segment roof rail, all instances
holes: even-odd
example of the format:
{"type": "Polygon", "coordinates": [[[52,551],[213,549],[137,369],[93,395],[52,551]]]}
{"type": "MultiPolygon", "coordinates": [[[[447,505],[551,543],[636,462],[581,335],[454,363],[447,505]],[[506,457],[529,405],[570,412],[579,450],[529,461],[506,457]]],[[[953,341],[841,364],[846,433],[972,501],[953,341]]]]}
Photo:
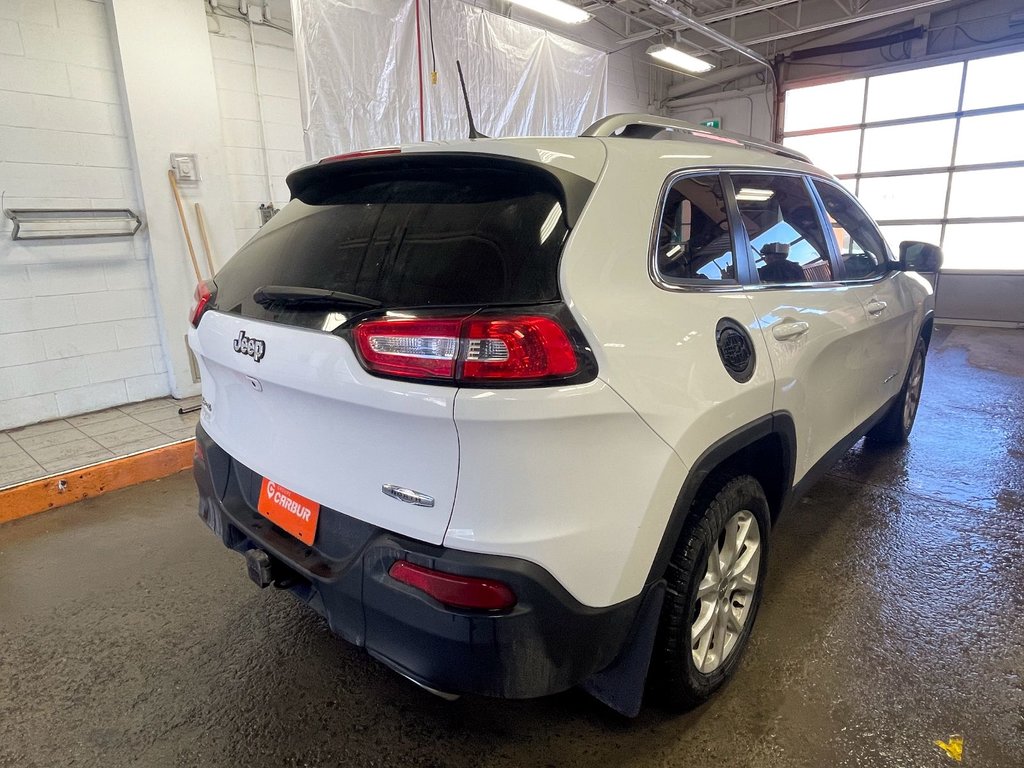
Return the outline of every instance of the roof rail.
{"type": "Polygon", "coordinates": [[[631,138],[653,138],[663,131],[672,131],[722,140],[804,162],[811,163],[810,159],[802,153],[779,144],[758,139],[745,135],[714,129],[683,121],[640,113],[618,113],[601,118],[586,129],[580,136],[585,137],[609,137],[615,135],[631,138]]]}

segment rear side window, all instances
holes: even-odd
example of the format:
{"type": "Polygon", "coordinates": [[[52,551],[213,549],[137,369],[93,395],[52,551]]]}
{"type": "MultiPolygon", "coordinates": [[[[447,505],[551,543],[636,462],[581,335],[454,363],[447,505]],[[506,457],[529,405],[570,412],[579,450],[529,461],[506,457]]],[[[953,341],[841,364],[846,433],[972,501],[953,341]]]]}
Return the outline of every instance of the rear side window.
{"type": "Polygon", "coordinates": [[[802,177],[755,174],[733,174],[732,178],[738,207],[749,238],[759,277],[762,283],[795,283],[832,281],[833,275],[825,233],[809,192],[802,177]]]}
{"type": "Polygon", "coordinates": [[[384,307],[419,307],[451,305],[529,304],[558,300],[558,259],[569,228],[556,184],[533,169],[444,166],[415,167],[406,163],[370,170],[347,171],[341,167],[314,191],[290,202],[263,230],[240,250],[216,277],[219,308],[262,317],[261,309],[251,298],[256,289],[271,285],[321,289],[352,294],[381,302],[384,307]]]}
{"type": "Polygon", "coordinates": [[[815,180],[814,184],[827,211],[832,229],[838,244],[838,251],[845,266],[846,276],[851,279],[869,279],[879,277],[887,273],[887,254],[882,237],[873,223],[846,191],[827,183],[815,180]]]}
{"type": "Polygon", "coordinates": [[[735,281],[735,261],[726,205],[720,178],[717,174],[681,178],[673,184],[666,195],[660,217],[656,256],[656,266],[660,277],[667,282],[714,281],[735,281]]]}

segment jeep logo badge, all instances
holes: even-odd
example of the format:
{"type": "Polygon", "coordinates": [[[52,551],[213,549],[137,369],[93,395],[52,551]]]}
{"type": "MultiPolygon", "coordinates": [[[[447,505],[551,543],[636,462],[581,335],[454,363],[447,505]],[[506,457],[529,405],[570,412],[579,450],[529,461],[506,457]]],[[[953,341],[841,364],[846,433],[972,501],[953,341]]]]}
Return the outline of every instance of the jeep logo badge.
{"type": "Polygon", "coordinates": [[[266,346],[264,341],[246,336],[244,329],[233,342],[234,351],[238,353],[247,355],[251,357],[258,363],[264,357],[266,346]]]}

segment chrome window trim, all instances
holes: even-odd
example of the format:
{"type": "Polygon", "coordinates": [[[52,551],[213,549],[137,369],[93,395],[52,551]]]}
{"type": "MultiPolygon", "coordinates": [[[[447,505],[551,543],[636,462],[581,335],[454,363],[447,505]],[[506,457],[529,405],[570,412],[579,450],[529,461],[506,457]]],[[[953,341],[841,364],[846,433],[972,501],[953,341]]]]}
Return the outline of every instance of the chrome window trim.
{"type": "Polygon", "coordinates": [[[760,283],[746,287],[748,291],[759,292],[781,290],[832,289],[844,286],[846,283],[839,281],[832,281],[824,282],[818,281],[816,282],[786,283],[760,283]]]}
{"type": "MultiPolygon", "coordinates": [[[[700,167],[671,172],[666,178],[659,193],[657,205],[652,223],[648,249],[648,272],[653,284],[665,290],[675,292],[738,292],[744,290],[744,285],[737,280],[702,281],[694,278],[684,278],[677,282],[664,277],[658,268],[657,257],[657,249],[660,236],[660,223],[668,193],[678,181],[695,176],[716,176],[721,181],[722,167],[700,167]]],[[[738,267],[739,257],[735,231],[731,221],[729,221],[729,233],[733,248],[734,270],[738,267]]]]}
{"type": "MultiPolygon", "coordinates": [[[[818,214],[819,224],[822,228],[822,234],[828,239],[825,229],[826,222],[822,219],[821,214],[817,207],[818,203],[817,195],[810,183],[810,178],[830,179],[827,175],[818,172],[789,169],[777,169],[761,167],[754,168],[748,167],[730,168],[723,169],[730,177],[734,173],[769,173],[775,176],[785,176],[798,177],[802,180],[809,199],[818,214]]],[[[794,283],[762,283],[758,277],[758,282],[751,284],[751,290],[795,290],[799,289],[837,287],[843,284],[841,280],[835,279],[837,271],[840,267],[837,262],[830,246],[827,258],[834,278],[829,281],[810,281],[794,283]]],[[[749,236],[744,225],[743,233],[749,257],[749,236]]],[[[751,268],[757,274],[754,261],[750,258],[751,268]]]]}
{"type": "MultiPolygon", "coordinates": [[[[852,201],[874,227],[885,252],[886,263],[888,267],[884,272],[876,276],[861,278],[846,278],[845,262],[843,262],[843,279],[841,283],[845,285],[862,285],[880,282],[890,276],[894,275],[898,271],[893,268],[899,262],[893,255],[885,238],[880,231],[878,224],[860,202],[856,195],[851,192],[836,181],[821,177],[809,180],[813,189],[815,179],[821,181],[833,187],[852,201]]],[[[842,261],[842,254],[838,250],[838,242],[836,242],[837,258],[842,261]]],[[[814,193],[820,200],[820,193],[814,188],[814,193]]],[[[824,201],[820,202],[824,209],[824,201]]]]}
{"type": "MultiPolygon", "coordinates": [[[[836,180],[825,173],[815,170],[802,170],[759,165],[733,164],[724,164],[716,166],[703,166],[674,171],[666,177],[658,197],[658,203],[652,223],[648,249],[648,275],[656,286],[667,291],[681,293],[696,292],[729,293],[770,290],[799,290],[833,288],[848,285],[847,281],[838,280],[794,283],[763,283],[759,281],[748,283],[718,281],[718,285],[700,285],[698,280],[692,279],[687,283],[671,282],[661,275],[657,266],[657,249],[660,219],[667,193],[676,182],[687,177],[725,174],[730,175],[734,173],[761,173],[779,176],[790,176],[808,179],[820,179],[836,185],[836,180]]],[[[740,257],[737,229],[730,220],[730,231],[737,268],[740,257]]],[[[743,258],[748,259],[747,235],[744,229],[743,258]]],[[[829,253],[830,264],[835,277],[836,267],[829,253]]],[[[873,281],[857,280],[848,284],[862,284],[873,281]]]]}

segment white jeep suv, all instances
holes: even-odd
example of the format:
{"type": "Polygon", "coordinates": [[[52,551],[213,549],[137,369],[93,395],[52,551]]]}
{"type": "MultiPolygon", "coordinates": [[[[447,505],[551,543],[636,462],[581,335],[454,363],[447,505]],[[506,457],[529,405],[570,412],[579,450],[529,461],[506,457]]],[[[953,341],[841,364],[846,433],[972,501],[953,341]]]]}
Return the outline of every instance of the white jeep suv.
{"type": "Polygon", "coordinates": [[[194,458],[201,516],[229,547],[243,554],[255,582],[287,588],[326,618],[332,630],[404,676],[437,693],[532,698],[580,685],[622,713],[638,713],[645,685],[674,706],[705,700],[736,669],[761,601],[772,523],[789,503],[861,436],[902,442],[914,423],[932,323],[932,288],[918,272],[936,271],[941,255],[934,246],[905,242],[896,261],[870,218],[844,187],[798,154],[780,146],[651,116],[616,114],[574,138],[482,139],[377,150],[325,159],[288,176],[293,200],[198,291],[189,339],[202,375],[203,405],[194,458]]]}

